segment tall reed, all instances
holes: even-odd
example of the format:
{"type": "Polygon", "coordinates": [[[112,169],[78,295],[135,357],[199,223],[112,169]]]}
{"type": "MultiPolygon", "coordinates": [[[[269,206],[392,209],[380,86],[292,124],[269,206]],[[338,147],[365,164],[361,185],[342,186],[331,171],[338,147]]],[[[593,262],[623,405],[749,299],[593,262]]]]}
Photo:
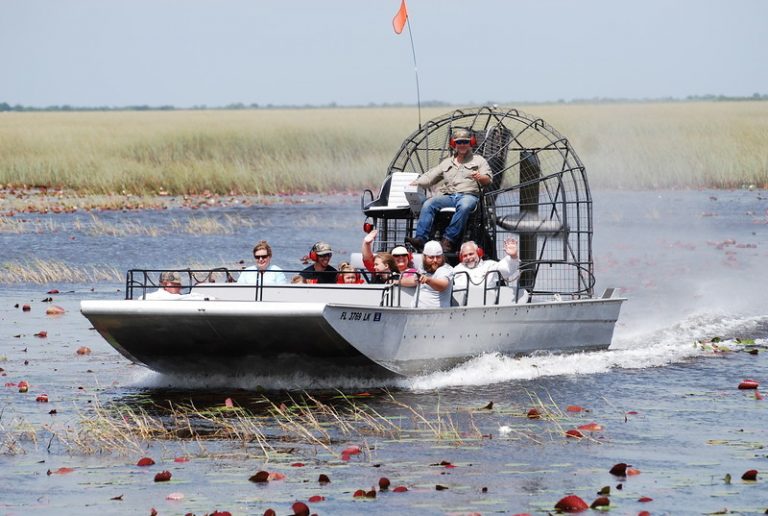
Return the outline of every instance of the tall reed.
{"type": "MultiPolygon", "coordinates": [[[[210,192],[260,194],[309,191],[358,190],[379,185],[402,140],[418,126],[414,108],[343,109],[48,113],[0,113],[0,184],[64,187],[82,194],[128,193],[149,195],[165,192],[173,194],[210,192]]],[[[615,188],[738,187],[745,185],[768,187],[768,102],[698,102],[520,106],[522,111],[542,118],[569,139],[587,167],[593,186],[615,188]]],[[[424,109],[423,120],[445,113],[448,108],[424,109]]]]}

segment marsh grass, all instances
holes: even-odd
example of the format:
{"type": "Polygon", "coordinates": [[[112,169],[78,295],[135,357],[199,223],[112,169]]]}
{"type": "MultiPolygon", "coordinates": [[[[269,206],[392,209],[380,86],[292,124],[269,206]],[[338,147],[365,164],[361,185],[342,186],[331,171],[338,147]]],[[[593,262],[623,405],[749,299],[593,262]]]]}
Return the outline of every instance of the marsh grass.
{"type": "MultiPolygon", "coordinates": [[[[205,192],[261,194],[293,192],[359,191],[364,188],[378,188],[388,165],[404,140],[418,125],[412,108],[338,109],[75,113],[3,113],[0,117],[0,184],[64,187],[83,195],[130,193],[144,195],[199,193],[205,192]]],[[[593,186],[607,188],[741,187],[747,185],[768,188],[768,102],[681,102],[661,103],[521,106],[522,111],[542,118],[570,140],[586,166],[593,186]]],[[[448,108],[424,109],[423,120],[444,114],[448,108]]]]}
{"type": "Polygon", "coordinates": [[[60,425],[48,424],[35,428],[19,419],[12,419],[7,428],[1,425],[10,418],[0,419],[0,453],[15,455],[26,453],[29,447],[79,454],[104,454],[135,455],[143,453],[151,443],[163,443],[171,447],[183,447],[200,456],[238,453],[268,460],[278,454],[323,455],[337,456],[340,447],[346,443],[359,443],[365,456],[371,457],[374,448],[369,441],[412,442],[458,446],[469,445],[493,436],[482,433],[480,426],[497,427],[501,421],[513,420],[514,432],[505,439],[541,444],[548,440],[563,440],[563,427],[569,419],[559,408],[547,405],[548,418],[533,423],[527,419],[523,407],[504,411],[460,409],[443,410],[439,405],[428,410],[410,405],[385,392],[377,401],[389,414],[340,393],[339,400],[329,403],[307,393],[279,402],[263,397],[247,401],[252,410],[237,405],[200,408],[193,403],[139,403],[102,405],[96,398],[86,411],[78,412],[78,422],[60,425]]]}
{"type": "Polygon", "coordinates": [[[107,266],[73,266],[58,260],[43,260],[35,258],[17,262],[7,262],[0,264],[0,284],[21,283],[43,284],[55,282],[86,283],[105,281],[124,281],[124,274],[113,267],[107,266]]]}

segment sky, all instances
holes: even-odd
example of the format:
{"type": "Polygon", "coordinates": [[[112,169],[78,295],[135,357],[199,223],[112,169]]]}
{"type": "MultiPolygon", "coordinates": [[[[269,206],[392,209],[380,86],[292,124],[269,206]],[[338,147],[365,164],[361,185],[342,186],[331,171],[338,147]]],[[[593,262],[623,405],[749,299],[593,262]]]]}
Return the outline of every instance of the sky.
{"type": "Polygon", "coordinates": [[[357,105],[440,101],[458,105],[490,102],[539,102],[601,98],[649,99],[701,95],[749,96],[768,93],[768,0],[407,0],[410,26],[397,36],[391,22],[401,3],[395,0],[0,0],[0,102],[39,107],[54,105],[89,106],[172,105],[177,107],[220,106],[236,103],[267,105],[357,105]]]}

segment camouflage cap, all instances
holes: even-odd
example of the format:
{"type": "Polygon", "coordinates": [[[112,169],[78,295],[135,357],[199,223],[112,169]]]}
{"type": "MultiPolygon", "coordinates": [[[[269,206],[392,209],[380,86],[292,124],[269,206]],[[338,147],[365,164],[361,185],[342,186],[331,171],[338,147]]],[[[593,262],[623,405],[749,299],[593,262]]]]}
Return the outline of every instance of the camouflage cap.
{"type": "Polygon", "coordinates": [[[456,140],[471,139],[472,133],[468,129],[464,128],[454,128],[452,132],[452,138],[456,140]]]}
{"type": "Polygon", "coordinates": [[[313,246],[313,250],[316,255],[320,256],[330,254],[332,254],[332,249],[330,245],[324,242],[318,242],[313,246]]]}
{"type": "Polygon", "coordinates": [[[160,274],[160,282],[163,283],[169,282],[172,283],[181,283],[181,278],[179,273],[175,271],[165,271],[160,274]]]}

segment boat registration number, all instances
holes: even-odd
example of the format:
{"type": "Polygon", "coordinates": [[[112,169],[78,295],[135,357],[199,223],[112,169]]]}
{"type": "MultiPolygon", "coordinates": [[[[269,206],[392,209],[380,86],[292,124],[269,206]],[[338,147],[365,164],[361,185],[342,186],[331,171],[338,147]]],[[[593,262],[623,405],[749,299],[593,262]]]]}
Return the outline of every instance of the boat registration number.
{"type": "Polygon", "coordinates": [[[368,321],[379,322],[381,319],[382,312],[364,312],[352,311],[348,312],[343,310],[340,315],[340,320],[359,321],[368,321]]]}

